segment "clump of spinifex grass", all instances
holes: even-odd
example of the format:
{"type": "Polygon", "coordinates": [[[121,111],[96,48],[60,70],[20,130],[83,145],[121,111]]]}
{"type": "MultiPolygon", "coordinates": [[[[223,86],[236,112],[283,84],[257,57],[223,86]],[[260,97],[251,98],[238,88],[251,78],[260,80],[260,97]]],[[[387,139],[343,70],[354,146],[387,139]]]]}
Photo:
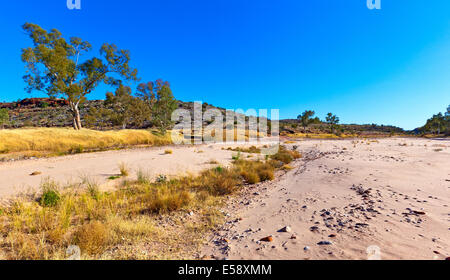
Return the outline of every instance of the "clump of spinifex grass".
{"type": "Polygon", "coordinates": [[[261,149],[256,147],[257,146],[252,146],[248,148],[241,147],[233,148],[230,147],[226,149],[230,151],[231,151],[247,153],[253,153],[257,154],[261,153],[261,149]]]}
{"type": "Polygon", "coordinates": [[[204,171],[199,176],[186,176],[176,179],[168,179],[151,182],[143,174],[140,180],[128,183],[115,191],[107,192],[100,191],[95,184],[85,181],[88,190],[84,192],[61,188],[53,184],[44,186],[44,192],[39,200],[18,199],[9,206],[0,209],[0,257],[8,259],[67,259],[66,250],[71,245],[80,246],[82,259],[170,259],[191,258],[201,245],[206,232],[221,223],[223,215],[218,211],[228,195],[233,194],[246,185],[273,179],[276,168],[279,164],[279,160],[271,159],[264,161],[249,161],[238,159],[229,167],[220,166],[204,171]],[[188,215],[191,211],[196,214],[188,215]]]}
{"type": "Polygon", "coordinates": [[[294,151],[286,149],[284,146],[280,146],[278,151],[276,154],[271,156],[270,158],[274,160],[279,161],[285,164],[288,164],[294,160],[301,158],[302,156],[298,151],[294,151]]]}

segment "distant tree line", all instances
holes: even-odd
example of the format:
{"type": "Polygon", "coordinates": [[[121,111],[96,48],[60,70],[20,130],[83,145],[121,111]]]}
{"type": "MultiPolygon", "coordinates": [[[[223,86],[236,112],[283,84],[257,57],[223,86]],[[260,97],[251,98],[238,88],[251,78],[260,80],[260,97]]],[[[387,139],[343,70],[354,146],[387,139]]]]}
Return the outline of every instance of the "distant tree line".
{"type": "Polygon", "coordinates": [[[170,84],[161,80],[156,80],[158,81],[139,84],[136,94],[133,95],[131,87],[119,85],[114,94],[110,92],[106,93],[106,98],[104,102],[104,106],[99,108],[94,107],[90,109],[86,117],[86,122],[89,126],[100,127],[119,126],[125,129],[130,127],[137,128],[141,128],[145,126],[154,126],[159,128],[163,134],[173,125],[171,118],[171,114],[178,106],[170,88],[170,84]]]}
{"type": "Polygon", "coordinates": [[[434,115],[429,119],[428,119],[426,123],[422,128],[418,129],[419,133],[423,133],[425,134],[427,133],[439,135],[443,134],[446,135],[450,135],[450,105],[449,105],[446,112],[444,113],[439,113],[434,115]]]}
{"type": "MultiPolygon", "coordinates": [[[[315,112],[311,110],[307,110],[297,117],[297,119],[305,132],[307,128],[308,127],[313,124],[320,124],[324,123],[318,118],[320,117],[313,117],[315,116],[315,112]]],[[[331,133],[336,133],[336,131],[340,128],[339,123],[339,118],[335,115],[331,113],[328,113],[325,118],[325,123],[328,124],[330,134],[331,133]]]]}

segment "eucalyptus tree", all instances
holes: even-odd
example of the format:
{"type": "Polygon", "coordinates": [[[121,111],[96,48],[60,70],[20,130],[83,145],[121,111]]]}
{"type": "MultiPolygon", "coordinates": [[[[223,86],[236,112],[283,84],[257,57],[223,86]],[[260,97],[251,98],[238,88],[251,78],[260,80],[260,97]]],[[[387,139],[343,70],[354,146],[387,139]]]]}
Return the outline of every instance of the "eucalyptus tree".
{"type": "Polygon", "coordinates": [[[27,74],[23,77],[27,85],[26,89],[29,93],[34,90],[42,91],[51,97],[60,97],[68,100],[73,119],[73,127],[77,130],[82,129],[79,107],[86,100],[86,96],[92,92],[99,84],[103,83],[108,85],[117,86],[121,84],[122,80],[137,81],[137,70],[130,67],[130,54],[128,50],[119,49],[116,45],[106,43],[102,45],[98,57],[92,57],[82,61],[81,57],[91,51],[92,47],[90,43],[77,37],[72,37],[68,40],[63,38],[61,32],[56,29],[47,31],[35,23],[25,23],[22,28],[32,41],[34,46],[22,49],[22,61],[27,65],[27,74]]]}
{"type": "Polygon", "coordinates": [[[330,126],[330,130],[333,134],[336,127],[340,120],[339,119],[337,116],[332,114],[333,113],[328,113],[326,117],[326,121],[330,126]]]}
{"type": "Polygon", "coordinates": [[[308,127],[313,121],[312,117],[315,115],[315,112],[311,110],[306,110],[306,111],[301,114],[303,115],[300,115],[296,118],[300,121],[300,123],[306,132],[306,127],[308,127]]]}
{"type": "Polygon", "coordinates": [[[136,95],[140,98],[147,103],[151,111],[151,120],[154,125],[160,129],[161,133],[166,133],[167,129],[172,125],[173,125],[172,116],[173,111],[178,108],[178,101],[174,98],[169,82],[159,79],[154,82],[143,83],[138,86],[136,95]]]}
{"type": "Polygon", "coordinates": [[[116,125],[121,125],[124,130],[129,125],[136,127],[141,127],[146,120],[150,119],[150,109],[148,105],[142,100],[132,95],[132,91],[130,87],[126,86],[120,85],[117,89],[114,94],[109,91],[106,95],[106,99],[104,103],[106,107],[110,109],[110,118],[112,122],[116,125]]]}
{"type": "Polygon", "coordinates": [[[9,123],[9,114],[8,109],[4,108],[2,109],[0,109],[0,124],[1,128],[4,128],[5,125],[9,123]]]}

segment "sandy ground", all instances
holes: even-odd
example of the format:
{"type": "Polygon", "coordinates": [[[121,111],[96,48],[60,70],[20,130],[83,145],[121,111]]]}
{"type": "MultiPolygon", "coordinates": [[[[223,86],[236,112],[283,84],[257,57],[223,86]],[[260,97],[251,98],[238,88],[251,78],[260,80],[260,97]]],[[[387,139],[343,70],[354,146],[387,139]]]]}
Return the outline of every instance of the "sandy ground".
{"type": "Polygon", "coordinates": [[[173,176],[179,176],[189,173],[195,174],[199,171],[216,166],[208,162],[214,160],[223,165],[230,164],[234,152],[222,150],[223,147],[231,147],[243,145],[218,145],[183,146],[163,147],[130,150],[110,151],[51,158],[0,163],[0,198],[7,198],[22,193],[36,192],[43,181],[50,179],[57,182],[62,186],[68,186],[80,183],[86,177],[101,185],[104,189],[119,184],[122,179],[109,180],[108,177],[120,175],[119,163],[125,163],[130,171],[130,176],[126,179],[137,179],[137,170],[142,170],[150,179],[154,179],[160,175],[173,176]],[[173,150],[173,154],[164,154],[167,149],[173,150]],[[35,172],[41,173],[36,176],[30,176],[35,172]]]}
{"type": "Polygon", "coordinates": [[[212,236],[203,253],[206,258],[226,259],[444,259],[450,255],[450,140],[402,139],[384,139],[377,142],[360,141],[356,144],[351,140],[308,140],[295,143],[304,158],[293,165],[294,169],[283,174],[274,181],[248,187],[241,196],[232,200],[224,211],[227,218],[226,224],[212,236]],[[271,235],[272,242],[260,241],[271,235]],[[280,230],[288,226],[287,231],[280,230]]]}

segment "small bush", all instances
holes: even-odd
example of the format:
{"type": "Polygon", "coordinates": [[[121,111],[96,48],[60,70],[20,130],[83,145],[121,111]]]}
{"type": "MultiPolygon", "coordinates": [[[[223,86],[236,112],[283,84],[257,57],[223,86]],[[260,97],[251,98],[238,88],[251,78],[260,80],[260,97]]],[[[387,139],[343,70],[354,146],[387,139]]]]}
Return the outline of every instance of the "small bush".
{"type": "Polygon", "coordinates": [[[221,173],[222,173],[224,169],[222,168],[224,167],[219,166],[214,169],[216,171],[214,172],[221,173]]]}
{"type": "Polygon", "coordinates": [[[218,168],[212,170],[208,170],[201,173],[200,177],[196,179],[193,186],[207,191],[212,195],[216,196],[227,195],[235,192],[237,188],[242,182],[240,178],[240,174],[229,168],[218,167],[218,168]]]}
{"type": "Polygon", "coordinates": [[[274,179],[274,173],[273,169],[262,169],[258,171],[258,175],[260,179],[261,182],[272,180],[274,179]]]}
{"type": "Polygon", "coordinates": [[[49,181],[42,184],[42,195],[40,201],[41,206],[46,207],[52,207],[56,206],[59,202],[61,198],[56,183],[49,181]]]}
{"type": "Polygon", "coordinates": [[[256,173],[251,171],[243,171],[241,174],[241,175],[245,180],[247,183],[251,184],[255,184],[260,182],[260,179],[259,174],[256,173]]]}
{"type": "Polygon", "coordinates": [[[88,224],[81,226],[75,234],[75,242],[80,248],[82,252],[85,252],[90,255],[96,255],[102,253],[108,243],[109,239],[109,232],[106,226],[102,223],[98,221],[95,221],[88,224]]]}
{"type": "Polygon", "coordinates": [[[173,154],[173,151],[169,149],[167,149],[167,151],[166,149],[164,153],[167,154],[173,154]]]}
{"type": "Polygon", "coordinates": [[[296,159],[301,158],[301,154],[297,151],[293,151],[287,150],[284,146],[280,146],[278,152],[274,155],[271,156],[271,159],[283,162],[284,164],[288,164],[292,162],[292,161],[296,159]]]}
{"type": "Polygon", "coordinates": [[[165,175],[160,175],[156,178],[156,182],[159,183],[163,183],[167,182],[167,176],[165,175]]]}

